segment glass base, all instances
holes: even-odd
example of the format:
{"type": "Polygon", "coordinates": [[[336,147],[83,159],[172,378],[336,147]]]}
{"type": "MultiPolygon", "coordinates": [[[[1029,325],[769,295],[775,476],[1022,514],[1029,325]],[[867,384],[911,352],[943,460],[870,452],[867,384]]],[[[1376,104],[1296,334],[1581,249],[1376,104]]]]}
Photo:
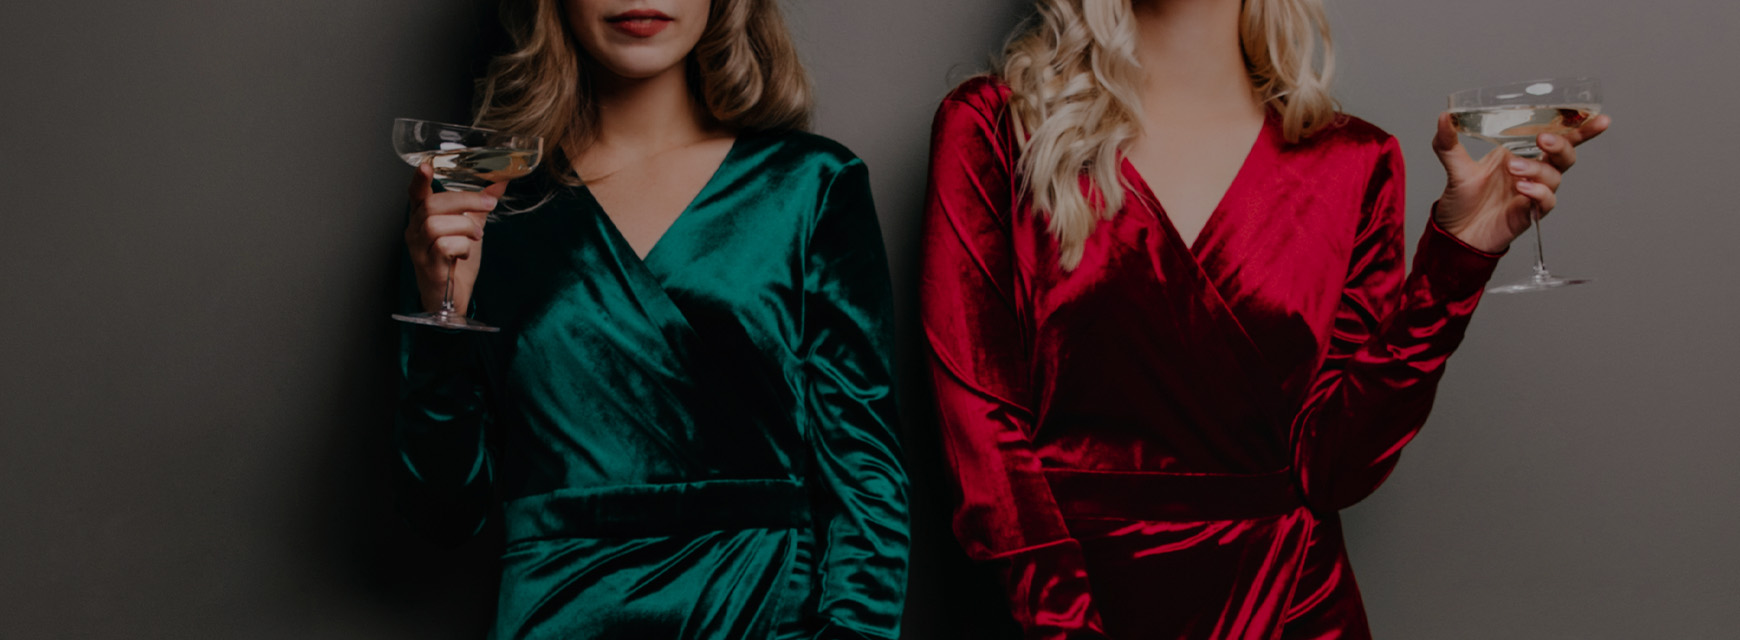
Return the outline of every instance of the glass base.
{"type": "Polygon", "coordinates": [[[443,328],[459,330],[491,333],[500,332],[499,328],[479,322],[458,314],[446,312],[423,312],[412,314],[392,314],[393,319],[403,322],[443,328]]]}
{"type": "Polygon", "coordinates": [[[1557,277],[1547,273],[1538,273],[1519,282],[1487,288],[1487,293],[1500,294],[1509,294],[1541,291],[1592,282],[1592,279],[1566,279],[1557,277]]]}

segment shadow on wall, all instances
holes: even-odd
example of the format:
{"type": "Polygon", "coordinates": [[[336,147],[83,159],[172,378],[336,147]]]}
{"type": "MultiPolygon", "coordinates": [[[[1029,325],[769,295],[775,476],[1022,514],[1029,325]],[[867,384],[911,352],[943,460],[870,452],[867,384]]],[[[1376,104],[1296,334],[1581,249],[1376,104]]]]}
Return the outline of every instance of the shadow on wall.
{"type": "MultiPolygon", "coordinates": [[[[376,627],[366,637],[443,638],[485,638],[494,616],[502,533],[494,519],[477,536],[456,546],[438,544],[410,526],[395,509],[390,466],[393,460],[392,425],[397,387],[398,324],[387,319],[399,300],[404,247],[397,234],[381,239],[376,270],[356,276],[374,284],[369,332],[355,337],[355,344],[335,345],[350,356],[332,377],[342,382],[341,420],[320,426],[327,432],[319,463],[303,481],[313,511],[294,521],[306,523],[306,530],[289,537],[306,546],[301,556],[313,559],[314,584],[343,586],[345,594],[325,596],[322,601],[341,601],[361,611],[349,614],[364,620],[385,621],[389,634],[376,627]]],[[[496,0],[472,0],[474,51],[470,69],[453,69],[448,113],[435,106],[428,116],[466,123],[473,79],[481,76],[490,58],[512,46],[498,22],[496,0]]],[[[397,184],[380,187],[399,194],[397,184]]]]}

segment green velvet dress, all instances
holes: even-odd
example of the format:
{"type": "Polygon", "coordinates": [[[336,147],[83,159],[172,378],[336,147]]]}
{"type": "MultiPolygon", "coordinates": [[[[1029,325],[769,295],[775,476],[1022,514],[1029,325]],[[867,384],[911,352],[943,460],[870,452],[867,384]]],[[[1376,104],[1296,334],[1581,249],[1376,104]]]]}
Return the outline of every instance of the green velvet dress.
{"type": "MultiPolygon", "coordinates": [[[[899,452],[891,361],[891,293],[886,259],[864,165],[838,144],[804,132],[741,135],[705,187],[642,261],[586,189],[532,176],[512,184],[504,205],[536,208],[489,223],[471,313],[502,332],[472,335],[406,324],[402,334],[402,384],[396,426],[398,498],[413,523],[440,536],[464,538],[499,516],[506,536],[494,638],[895,638],[903,605],[908,553],[907,481],[899,452]]],[[[407,283],[405,303],[414,308],[416,291],[407,283]]]]}

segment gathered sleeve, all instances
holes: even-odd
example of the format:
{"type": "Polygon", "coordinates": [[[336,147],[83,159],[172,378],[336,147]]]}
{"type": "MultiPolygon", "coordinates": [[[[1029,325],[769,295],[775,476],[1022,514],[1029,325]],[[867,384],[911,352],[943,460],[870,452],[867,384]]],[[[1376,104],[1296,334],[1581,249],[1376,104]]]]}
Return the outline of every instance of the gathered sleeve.
{"type": "Polygon", "coordinates": [[[1374,492],[1394,468],[1402,448],[1413,438],[1427,418],[1448,358],[1461,342],[1475,308],[1500,256],[1473,249],[1432,222],[1420,239],[1410,274],[1404,278],[1403,212],[1405,195],[1403,158],[1398,143],[1391,137],[1384,146],[1365,191],[1363,215],[1326,358],[1313,383],[1308,401],[1293,424],[1295,464],[1307,501],[1318,510],[1344,509],[1374,492]]]}
{"type": "MultiPolygon", "coordinates": [[[[455,543],[469,538],[481,530],[493,505],[493,465],[485,434],[489,420],[481,369],[479,336],[471,333],[412,324],[400,324],[399,379],[393,436],[395,458],[392,467],[397,509],[418,529],[440,542],[455,543]]],[[[400,308],[410,311],[421,310],[416,282],[407,256],[401,274],[400,308]]]]}
{"type": "Polygon", "coordinates": [[[1001,576],[1013,616],[1029,638],[1102,638],[1098,616],[1093,608],[1081,546],[1071,536],[1045,478],[1032,441],[1034,422],[1030,374],[1031,334],[1022,297],[1010,227],[1015,198],[1012,164],[1015,155],[1000,102],[983,100],[973,89],[992,90],[989,84],[975,80],[944,101],[934,121],[924,224],[921,312],[945,453],[957,491],[953,520],[954,533],[971,559],[992,566],[1001,576]]]}
{"type": "Polygon", "coordinates": [[[804,288],[804,359],[808,389],[805,393],[816,466],[827,501],[816,527],[823,542],[818,609],[823,625],[815,638],[896,638],[904,605],[910,539],[907,478],[897,438],[897,415],[892,360],[892,291],[886,255],[864,165],[854,157],[836,172],[823,195],[806,250],[804,288]]]}

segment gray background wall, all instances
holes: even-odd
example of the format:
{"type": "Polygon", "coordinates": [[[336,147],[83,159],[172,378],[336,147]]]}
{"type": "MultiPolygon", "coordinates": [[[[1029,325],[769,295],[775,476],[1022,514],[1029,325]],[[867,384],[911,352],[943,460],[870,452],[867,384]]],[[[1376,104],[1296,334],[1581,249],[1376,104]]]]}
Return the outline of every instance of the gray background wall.
{"type": "MultiPolygon", "coordinates": [[[[387,121],[397,115],[460,119],[490,8],[479,0],[263,3],[179,0],[157,3],[24,3],[0,22],[0,206],[6,240],[0,278],[0,638],[467,638],[480,636],[493,588],[487,540],[450,552],[423,545],[391,516],[380,470],[391,395],[389,306],[405,170],[386,149],[387,121]]],[[[1402,137],[1413,172],[1410,223],[1417,232],[1442,179],[1425,141],[1448,90],[1519,77],[1584,73],[1603,77],[1617,129],[1588,148],[1547,228],[1554,269],[1600,278],[1597,284],[1540,296],[1486,299],[1443,387],[1435,416],[1385,490],[1345,514],[1353,556],[1375,629],[1383,638],[1733,638],[1729,612],[1740,599],[1740,475],[1731,459],[1740,446],[1740,340],[1731,329],[1740,306],[1740,267],[1729,250],[1740,231],[1727,191],[1738,141],[1726,109],[1740,100],[1733,77],[1740,4],[1712,1],[1331,0],[1345,107],[1402,137]]],[[[807,0],[786,5],[820,93],[819,130],[848,144],[870,163],[899,286],[907,371],[919,372],[913,320],[914,247],[930,114],[950,85],[977,70],[1027,8],[1026,0],[807,0]]],[[[909,383],[910,446],[919,503],[908,638],[968,638],[988,628],[996,589],[965,565],[948,537],[922,385],[909,383]]],[[[1526,271],[1527,248],[1519,246],[1500,277],[1526,271]]]]}

